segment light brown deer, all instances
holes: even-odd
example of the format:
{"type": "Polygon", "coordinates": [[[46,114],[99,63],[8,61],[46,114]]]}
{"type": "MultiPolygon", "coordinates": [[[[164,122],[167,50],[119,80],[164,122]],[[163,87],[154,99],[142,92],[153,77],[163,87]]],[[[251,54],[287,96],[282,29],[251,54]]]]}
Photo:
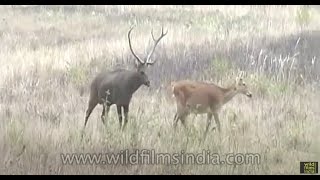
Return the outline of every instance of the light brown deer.
{"type": "MultiPolygon", "coordinates": [[[[213,85],[208,83],[203,82],[188,80],[182,80],[180,81],[175,81],[171,82],[171,87],[172,95],[175,99],[176,107],[177,111],[175,114],[174,119],[174,123],[178,117],[178,112],[181,112],[185,110],[187,98],[188,100],[194,90],[200,87],[204,86],[213,85]]],[[[181,121],[184,126],[186,126],[185,125],[184,121],[181,121]]],[[[176,126],[176,122],[174,125],[176,126]]]]}
{"type": "Polygon", "coordinates": [[[154,52],[156,47],[160,41],[167,34],[167,30],[164,34],[163,27],[160,37],[156,40],[151,30],[152,39],[155,41],[153,47],[143,61],[140,57],[139,58],[133,50],[131,43],[131,34],[133,27],[128,31],[128,37],[129,47],[132,53],[136,60],[136,65],[135,70],[120,69],[111,70],[113,71],[102,72],[95,77],[92,82],[90,88],[90,97],[88,103],[88,107],[86,111],[85,120],[83,129],[85,128],[88,121],[90,115],[97,104],[101,104],[103,107],[101,118],[104,125],[105,123],[105,117],[107,116],[111,106],[114,104],[117,106],[118,117],[120,125],[120,129],[124,129],[128,121],[128,115],[130,102],[133,95],[143,84],[148,87],[150,86],[150,82],[145,72],[146,68],[150,65],[154,65],[155,61],[151,62],[150,60],[154,52]],[[122,114],[122,108],[123,110],[124,118],[124,122],[122,126],[123,115],[122,114]]]}
{"type": "Polygon", "coordinates": [[[220,123],[218,114],[220,109],[236,95],[239,94],[243,94],[250,98],[252,97],[252,93],[248,89],[246,84],[242,78],[237,78],[233,84],[226,88],[221,87],[214,84],[208,83],[185,80],[176,82],[174,82],[171,84],[174,97],[176,98],[177,111],[174,118],[174,128],[175,128],[179,119],[185,128],[185,121],[188,115],[193,114],[207,114],[207,123],[205,132],[205,136],[211,123],[212,116],[214,116],[215,121],[217,125],[219,132],[221,131],[220,123]]]}

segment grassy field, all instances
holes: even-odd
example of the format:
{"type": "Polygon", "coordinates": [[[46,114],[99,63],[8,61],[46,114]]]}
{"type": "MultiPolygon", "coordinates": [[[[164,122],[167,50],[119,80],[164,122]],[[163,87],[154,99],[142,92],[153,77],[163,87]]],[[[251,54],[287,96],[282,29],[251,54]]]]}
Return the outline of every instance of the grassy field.
{"type": "MultiPolygon", "coordinates": [[[[0,64],[0,174],[300,174],[300,161],[320,161],[320,120],[320,90],[320,53],[318,49],[320,37],[319,7],[306,8],[299,6],[48,6],[0,6],[0,64]],[[105,128],[100,119],[102,106],[97,106],[89,120],[82,141],[81,134],[88,101],[90,81],[102,70],[110,70],[118,67],[133,68],[134,59],[128,47],[127,33],[132,24],[137,26],[132,33],[134,50],[143,57],[151,47],[151,28],[159,34],[161,26],[168,30],[168,35],[162,40],[153,56],[157,63],[146,71],[152,84],[150,88],[143,86],[135,93],[130,106],[130,118],[126,130],[122,132],[118,130],[119,125],[115,107],[112,107],[105,128]],[[185,132],[179,122],[176,132],[172,127],[175,105],[167,89],[171,81],[189,79],[214,82],[221,86],[228,86],[243,71],[244,79],[253,93],[252,99],[239,95],[225,105],[220,114],[222,132],[211,131],[204,142],[202,138],[206,122],[206,115],[199,115],[194,120],[191,115],[187,122],[188,130],[185,132]],[[76,154],[99,155],[105,160],[107,153],[123,153],[126,149],[131,153],[143,149],[163,153],[199,154],[205,151],[219,154],[223,159],[227,153],[242,154],[251,153],[259,153],[259,163],[238,163],[218,165],[195,162],[142,163],[138,164],[80,163],[64,164],[61,154],[76,154]]],[[[131,158],[121,156],[122,160],[131,158]]]]}

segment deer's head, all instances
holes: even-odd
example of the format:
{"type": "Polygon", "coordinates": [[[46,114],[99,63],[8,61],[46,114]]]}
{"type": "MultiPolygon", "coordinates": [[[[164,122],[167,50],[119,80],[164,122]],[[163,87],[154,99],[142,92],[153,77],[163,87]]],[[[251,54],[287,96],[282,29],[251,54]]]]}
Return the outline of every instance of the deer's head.
{"type": "Polygon", "coordinates": [[[252,94],[247,85],[243,80],[241,77],[239,78],[237,78],[234,85],[234,90],[238,92],[236,93],[240,93],[245,95],[250,98],[252,97],[252,94]]]}

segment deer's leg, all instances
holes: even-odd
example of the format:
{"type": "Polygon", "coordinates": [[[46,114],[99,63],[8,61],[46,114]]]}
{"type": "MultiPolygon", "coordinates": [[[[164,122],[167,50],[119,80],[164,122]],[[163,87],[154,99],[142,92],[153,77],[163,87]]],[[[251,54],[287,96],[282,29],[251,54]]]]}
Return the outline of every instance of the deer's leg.
{"type": "Polygon", "coordinates": [[[195,113],[193,117],[192,121],[193,123],[198,114],[195,113]]]}
{"type": "Polygon", "coordinates": [[[177,113],[175,113],[173,121],[173,126],[175,130],[179,119],[179,118],[177,113]]]}
{"type": "Polygon", "coordinates": [[[177,125],[178,119],[178,114],[179,106],[177,101],[176,104],[176,112],[173,119],[173,126],[175,130],[177,125]]]}
{"type": "Polygon", "coordinates": [[[187,116],[188,115],[184,114],[180,115],[181,114],[176,113],[174,117],[174,121],[173,126],[175,130],[177,125],[177,124],[179,120],[180,120],[184,128],[186,128],[185,120],[187,116]]]}
{"type": "Polygon", "coordinates": [[[204,138],[206,138],[207,133],[210,125],[211,125],[212,118],[212,114],[211,113],[207,113],[207,123],[204,135],[204,138]]]}
{"type": "Polygon", "coordinates": [[[188,114],[189,113],[184,112],[183,114],[179,116],[179,118],[185,130],[187,128],[186,125],[186,121],[188,114]]]}
{"type": "Polygon", "coordinates": [[[221,132],[220,124],[219,119],[218,113],[213,113],[214,118],[218,128],[218,131],[221,132]]]}
{"type": "Polygon", "coordinates": [[[123,106],[124,112],[124,121],[123,130],[124,130],[127,124],[128,120],[129,105],[125,105],[123,106]]]}
{"type": "Polygon", "coordinates": [[[120,126],[120,130],[121,129],[122,123],[122,117],[123,119],[122,114],[122,106],[121,105],[117,105],[117,112],[120,126]]]}
{"type": "Polygon", "coordinates": [[[91,114],[93,110],[96,106],[98,104],[98,100],[97,102],[96,98],[91,98],[91,96],[88,104],[88,107],[86,111],[86,113],[84,127],[85,128],[88,121],[88,119],[91,114]]]}
{"type": "Polygon", "coordinates": [[[181,103],[177,103],[177,110],[174,117],[174,120],[173,125],[175,130],[177,125],[179,119],[185,128],[185,119],[187,115],[187,111],[186,110],[181,103]]]}

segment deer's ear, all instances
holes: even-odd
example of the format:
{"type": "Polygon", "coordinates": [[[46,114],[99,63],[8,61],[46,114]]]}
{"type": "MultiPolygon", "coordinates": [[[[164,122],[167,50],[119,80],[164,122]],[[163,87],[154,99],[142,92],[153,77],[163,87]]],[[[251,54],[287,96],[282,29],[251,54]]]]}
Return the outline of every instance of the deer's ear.
{"type": "Polygon", "coordinates": [[[235,81],[236,84],[241,84],[243,81],[242,77],[237,77],[235,81]]]}
{"type": "Polygon", "coordinates": [[[239,78],[237,76],[234,82],[236,84],[238,84],[239,80],[239,78]]]}

